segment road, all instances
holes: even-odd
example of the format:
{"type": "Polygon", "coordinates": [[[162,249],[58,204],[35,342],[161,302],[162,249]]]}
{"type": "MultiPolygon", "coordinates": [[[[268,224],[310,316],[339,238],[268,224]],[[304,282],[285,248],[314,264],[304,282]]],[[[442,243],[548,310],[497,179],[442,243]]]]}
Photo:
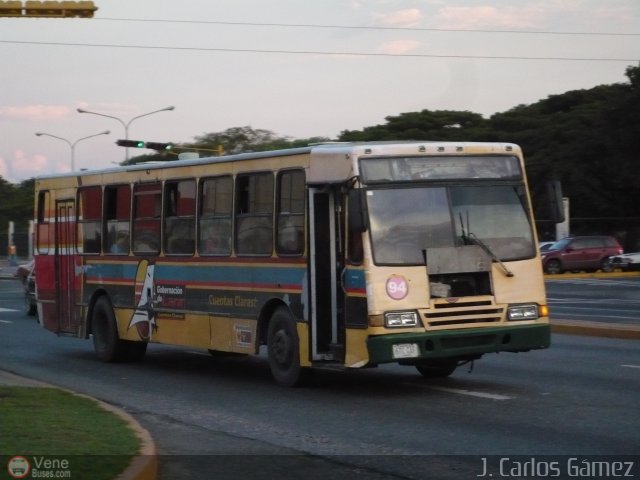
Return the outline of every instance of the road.
{"type": "Polygon", "coordinates": [[[490,355],[475,363],[472,370],[462,367],[446,380],[426,381],[410,367],[390,366],[364,371],[318,372],[311,387],[285,390],[272,382],[265,358],[214,358],[201,351],[152,345],[144,364],[102,364],[94,358],[89,341],[58,337],[41,329],[32,318],[21,314],[18,282],[0,281],[0,368],[85,393],[126,409],[152,433],[160,454],[160,479],[181,478],[215,478],[325,478],[472,478],[483,473],[482,458],[557,455],[585,457],[589,455],[637,455],[640,448],[640,342],[555,334],[551,349],[523,354],[490,355]]]}
{"type": "Polygon", "coordinates": [[[552,319],[580,320],[637,325],[640,326],[640,276],[605,278],[577,278],[567,275],[567,278],[558,278],[545,281],[552,319]]]}

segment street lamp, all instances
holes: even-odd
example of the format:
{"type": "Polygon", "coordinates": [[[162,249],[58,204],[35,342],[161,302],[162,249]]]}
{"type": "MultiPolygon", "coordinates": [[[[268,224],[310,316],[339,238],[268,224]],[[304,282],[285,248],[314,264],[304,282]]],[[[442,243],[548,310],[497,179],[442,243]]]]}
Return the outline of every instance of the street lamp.
{"type": "MultiPolygon", "coordinates": [[[[91,111],[85,110],[81,108],[77,108],[77,113],[87,113],[105,117],[115,119],[123,125],[125,132],[125,140],[129,140],[129,127],[132,122],[137,119],[157,113],[165,111],[171,111],[175,109],[174,105],[164,108],[143,114],[132,118],[126,122],[119,118],[114,116],[109,115],[91,111]]],[[[129,161],[129,149],[130,148],[126,147],[125,152],[125,161],[129,161]]]]}
{"type": "Polygon", "coordinates": [[[54,135],[48,133],[40,132],[35,133],[36,136],[46,136],[61,140],[65,142],[70,146],[71,152],[71,171],[75,171],[75,147],[77,143],[83,140],[97,136],[102,135],[107,135],[112,133],[108,130],[102,132],[91,135],[84,137],[78,139],[73,142],[67,139],[54,135]]]}

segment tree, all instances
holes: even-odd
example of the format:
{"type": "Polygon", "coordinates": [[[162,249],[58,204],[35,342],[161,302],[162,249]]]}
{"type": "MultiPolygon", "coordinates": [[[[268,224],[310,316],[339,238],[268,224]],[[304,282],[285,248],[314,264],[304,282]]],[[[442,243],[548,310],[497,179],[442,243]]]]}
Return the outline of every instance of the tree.
{"type": "Polygon", "coordinates": [[[311,143],[319,143],[329,141],[329,139],[324,137],[314,137],[307,139],[300,139],[294,140],[289,137],[282,137],[269,130],[259,129],[254,129],[248,126],[230,128],[222,132],[209,133],[194,137],[195,142],[191,144],[187,144],[188,147],[199,148],[208,148],[214,150],[221,146],[226,154],[232,154],[245,153],[255,151],[265,151],[305,146],[311,143]]]}
{"type": "Polygon", "coordinates": [[[472,137],[477,139],[486,137],[486,131],[487,121],[479,114],[467,111],[437,111],[423,110],[419,112],[402,113],[397,116],[389,116],[385,118],[387,124],[366,127],[361,131],[342,131],[339,137],[339,141],[374,141],[397,140],[461,140],[472,137]]]}
{"type": "Polygon", "coordinates": [[[330,141],[325,137],[313,137],[306,139],[294,139],[278,136],[270,130],[254,129],[248,126],[230,128],[221,132],[213,132],[194,137],[194,142],[175,145],[173,152],[163,152],[159,154],[146,154],[131,158],[127,164],[132,164],[150,161],[172,161],[178,158],[176,152],[185,151],[195,151],[205,156],[217,155],[221,147],[223,154],[234,154],[300,147],[315,143],[320,143],[330,141]]]}

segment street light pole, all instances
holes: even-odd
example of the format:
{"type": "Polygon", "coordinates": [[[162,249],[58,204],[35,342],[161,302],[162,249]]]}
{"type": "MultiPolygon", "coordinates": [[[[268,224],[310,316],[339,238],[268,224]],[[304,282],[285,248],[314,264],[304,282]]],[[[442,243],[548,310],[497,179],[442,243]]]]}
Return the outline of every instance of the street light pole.
{"type": "MultiPolygon", "coordinates": [[[[171,111],[175,109],[174,105],[164,108],[136,116],[132,118],[126,122],[119,118],[114,116],[96,112],[86,110],[81,108],[77,108],[77,113],[87,113],[105,117],[114,119],[121,123],[124,128],[125,136],[125,140],[129,140],[129,127],[134,120],[157,113],[165,111],[171,111]]],[[[126,147],[125,152],[125,161],[129,161],[129,147],[126,147]]]]}
{"type": "Polygon", "coordinates": [[[108,129],[105,131],[101,132],[91,135],[84,137],[78,139],[73,142],[65,138],[54,135],[48,133],[40,132],[35,133],[36,136],[46,136],[50,137],[66,142],[70,146],[71,152],[71,171],[75,171],[75,147],[80,141],[97,136],[102,135],[107,135],[111,133],[108,129]]]}

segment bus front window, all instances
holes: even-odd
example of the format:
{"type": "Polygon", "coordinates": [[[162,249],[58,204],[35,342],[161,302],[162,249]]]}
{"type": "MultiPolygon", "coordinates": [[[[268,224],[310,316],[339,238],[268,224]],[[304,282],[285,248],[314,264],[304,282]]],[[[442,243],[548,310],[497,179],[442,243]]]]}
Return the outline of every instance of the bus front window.
{"type": "Polygon", "coordinates": [[[372,241],[374,260],[376,264],[424,264],[424,259],[422,251],[428,247],[440,247],[453,246],[453,232],[446,188],[421,188],[372,189],[367,192],[367,202],[370,219],[370,232],[372,241]]]}
{"type": "Polygon", "coordinates": [[[367,202],[370,219],[370,231],[374,260],[376,264],[416,265],[425,263],[423,251],[429,248],[460,246],[465,245],[465,236],[472,234],[486,244],[498,258],[504,261],[533,257],[535,253],[532,231],[525,206],[526,201],[519,186],[478,186],[390,188],[367,190],[367,202]]]}

